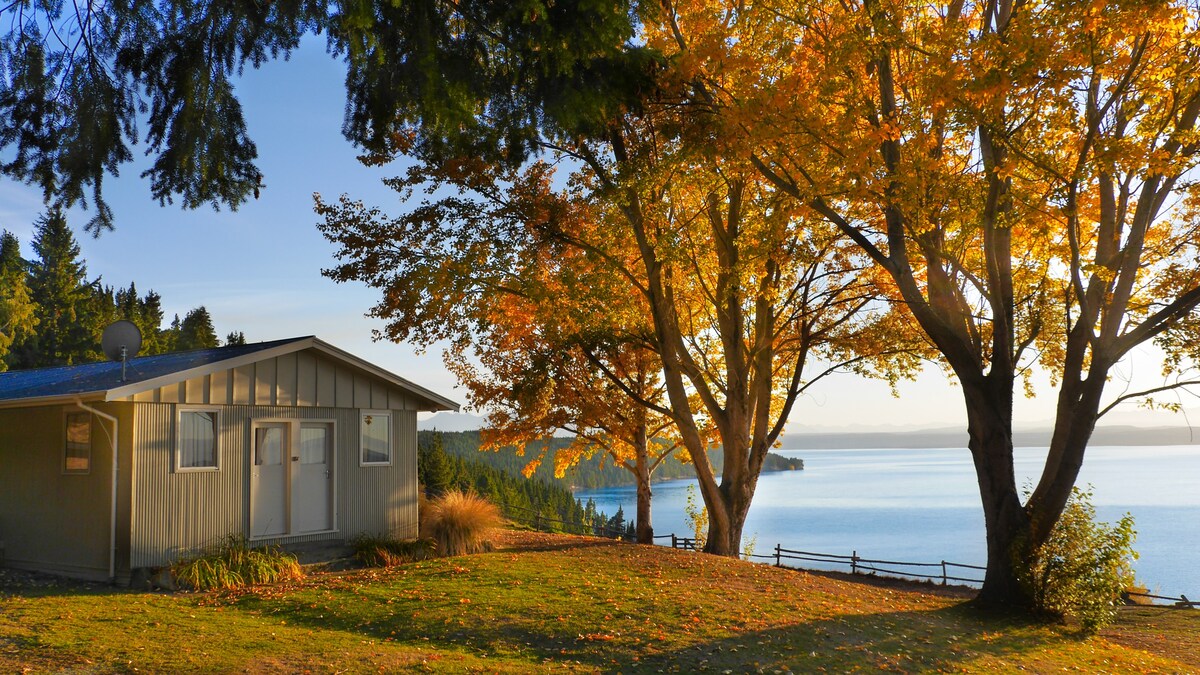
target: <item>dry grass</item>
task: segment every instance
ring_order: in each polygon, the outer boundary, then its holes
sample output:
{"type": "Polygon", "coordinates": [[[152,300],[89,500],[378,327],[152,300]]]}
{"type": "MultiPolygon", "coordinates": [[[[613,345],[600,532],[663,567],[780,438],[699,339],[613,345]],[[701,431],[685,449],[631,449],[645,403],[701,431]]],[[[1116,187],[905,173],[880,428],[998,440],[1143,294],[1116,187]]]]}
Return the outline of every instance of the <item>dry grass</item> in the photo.
{"type": "Polygon", "coordinates": [[[466,493],[455,490],[447,493],[429,502],[421,518],[421,535],[434,540],[439,555],[452,556],[472,554],[491,550],[494,533],[502,522],[498,508],[487,500],[472,493],[466,493]]]}

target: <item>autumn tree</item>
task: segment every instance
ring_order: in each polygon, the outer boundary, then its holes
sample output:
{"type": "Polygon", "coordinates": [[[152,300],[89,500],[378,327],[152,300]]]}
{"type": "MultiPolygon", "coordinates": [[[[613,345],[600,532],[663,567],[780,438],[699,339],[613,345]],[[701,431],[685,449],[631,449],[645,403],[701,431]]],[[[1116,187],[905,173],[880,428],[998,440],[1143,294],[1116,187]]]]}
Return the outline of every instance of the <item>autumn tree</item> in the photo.
{"type": "MultiPolygon", "coordinates": [[[[657,126],[678,124],[665,113],[663,118],[633,114],[613,122],[602,140],[556,147],[579,163],[566,189],[552,192],[544,165],[510,172],[475,159],[428,162],[392,185],[405,190],[426,181],[459,189],[459,195],[418,207],[410,215],[392,220],[345,197],[335,205],[318,200],[325,235],[340,245],[341,266],[327,272],[337,280],[359,280],[380,289],[384,298],[371,313],[388,321],[387,337],[429,344],[438,339],[469,343],[489,326],[493,315],[480,311],[489,296],[514,292],[513,271],[545,264],[538,248],[575,252],[597,264],[644,307],[640,339],[655,357],[667,397],[655,410],[669,418],[695,467],[712,524],[707,551],[736,556],[743,526],[766,454],[777,440],[800,393],[836,367],[867,369],[872,359],[902,352],[903,335],[887,335],[891,312],[872,306],[876,293],[831,227],[823,228],[793,210],[746,164],[717,162],[676,143],[657,126]],[[714,443],[724,450],[722,466],[711,466],[707,452],[714,443]],[[813,372],[804,369],[821,356],[834,366],[813,372]]],[[[586,296],[573,295],[558,302],[563,314],[586,296]]],[[[602,317],[623,303],[594,307],[602,317]]]]}
{"type": "MultiPolygon", "coordinates": [[[[699,117],[733,137],[773,185],[838,228],[890,278],[919,325],[961,384],[968,420],[969,442],[986,520],[988,565],[980,600],[987,604],[1027,606],[1029,598],[1015,572],[1048,537],[1069,498],[1097,419],[1114,405],[1149,392],[1125,391],[1104,397],[1113,366],[1137,346],[1155,339],[1179,346],[1200,300],[1196,181],[1200,72],[1196,15],[1183,3],[953,3],[937,6],[866,1],[859,3],[763,4],[741,11],[689,2],[673,3],[662,22],[648,30],[648,45],[677,53],[699,117]],[[1046,463],[1029,499],[1022,502],[1015,480],[1012,441],[1013,400],[1034,369],[1049,372],[1058,387],[1054,429],[1046,463]]],[[[1174,379],[1156,390],[1185,385],[1174,379]]]]}
{"type": "MultiPolygon", "coordinates": [[[[467,389],[474,407],[487,411],[487,426],[481,430],[483,449],[497,450],[511,446],[522,456],[529,444],[565,431],[574,437],[572,444],[554,450],[554,475],[561,478],[572,467],[599,454],[631,474],[637,493],[636,536],[638,543],[653,544],[651,481],[657,468],[679,447],[671,418],[664,412],[665,398],[657,357],[647,339],[646,308],[623,280],[611,278],[603,264],[599,271],[580,251],[553,246],[527,265],[520,293],[505,291],[480,297],[481,310],[487,314],[486,328],[473,337],[469,351],[450,351],[446,357],[452,369],[467,389]]],[[[531,476],[544,459],[549,446],[546,442],[524,469],[531,476]]]]}

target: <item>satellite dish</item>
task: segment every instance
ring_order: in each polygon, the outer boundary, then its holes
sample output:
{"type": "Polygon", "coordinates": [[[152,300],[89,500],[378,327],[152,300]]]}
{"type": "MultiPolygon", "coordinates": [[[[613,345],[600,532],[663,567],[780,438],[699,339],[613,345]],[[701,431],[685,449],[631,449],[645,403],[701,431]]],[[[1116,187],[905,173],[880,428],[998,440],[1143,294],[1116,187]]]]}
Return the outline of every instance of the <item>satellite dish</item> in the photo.
{"type": "Polygon", "coordinates": [[[140,331],[135,324],[127,320],[119,320],[106,327],[102,334],[101,343],[102,349],[108,358],[122,363],[122,381],[125,381],[125,361],[137,355],[141,345],[141,336],[140,331]]]}

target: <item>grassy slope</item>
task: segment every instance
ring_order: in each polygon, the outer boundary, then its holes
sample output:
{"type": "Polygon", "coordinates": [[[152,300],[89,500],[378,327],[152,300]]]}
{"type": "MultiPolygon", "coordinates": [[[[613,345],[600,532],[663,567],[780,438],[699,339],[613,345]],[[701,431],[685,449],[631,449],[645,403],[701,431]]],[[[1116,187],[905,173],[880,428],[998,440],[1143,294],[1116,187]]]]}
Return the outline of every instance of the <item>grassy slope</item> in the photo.
{"type": "Polygon", "coordinates": [[[1082,641],[1066,631],[977,614],[964,607],[962,598],[927,590],[881,586],[674,551],[593,539],[507,534],[519,548],[478,556],[427,561],[400,568],[315,575],[305,582],[235,594],[147,594],[92,587],[55,587],[0,591],[0,672],[81,667],[90,671],[248,670],[252,672],[420,669],[450,671],[526,672],[532,669],[685,671],[989,671],[1200,671],[1200,652],[1179,645],[1200,645],[1200,612],[1134,609],[1107,636],[1082,641]]]}

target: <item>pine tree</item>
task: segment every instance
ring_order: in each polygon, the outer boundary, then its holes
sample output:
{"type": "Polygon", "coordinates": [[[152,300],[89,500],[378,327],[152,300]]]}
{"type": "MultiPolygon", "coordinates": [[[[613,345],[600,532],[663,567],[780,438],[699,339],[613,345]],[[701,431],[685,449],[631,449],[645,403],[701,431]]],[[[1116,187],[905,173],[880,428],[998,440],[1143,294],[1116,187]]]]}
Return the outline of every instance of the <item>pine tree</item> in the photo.
{"type": "Polygon", "coordinates": [[[17,355],[17,364],[21,367],[36,367],[75,363],[90,345],[92,336],[80,321],[80,314],[88,297],[85,265],[79,257],[80,250],[62,212],[56,209],[40,217],[35,223],[35,234],[32,244],[37,258],[32,262],[28,284],[39,324],[36,337],[25,342],[17,355]]]}
{"type": "Polygon", "coordinates": [[[142,332],[142,346],[141,353],[145,355],[159,354],[167,351],[166,346],[168,337],[162,327],[165,316],[161,304],[161,296],[151,289],[139,303],[139,316],[138,325],[142,332]]]}
{"type": "Polygon", "coordinates": [[[433,433],[430,442],[419,446],[419,474],[420,482],[424,485],[427,496],[437,496],[452,488],[452,478],[451,469],[442,443],[442,433],[433,433]]]}
{"type": "Polygon", "coordinates": [[[71,363],[92,362],[102,360],[106,358],[99,346],[104,329],[121,317],[113,288],[109,286],[103,286],[98,279],[84,287],[84,297],[78,308],[78,324],[82,334],[80,342],[70,356],[71,363]]]}
{"type": "Polygon", "coordinates": [[[168,328],[162,332],[162,350],[164,353],[178,351],[179,347],[181,331],[181,321],[179,315],[175,314],[168,328]]]}
{"type": "Polygon", "coordinates": [[[246,341],[245,334],[241,331],[232,331],[227,334],[225,341],[226,346],[237,345],[245,345],[246,341]]]}
{"type": "Polygon", "coordinates": [[[36,311],[27,282],[28,264],[21,258],[19,242],[16,236],[7,231],[0,232],[0,372],[7,370],[10,357],[10,349],[33,336],[37,323],[36,311]]]}
{"type": "Polygon", "coordinates": [[[128,289],[121,289],[116,291],[115,296],[115,302],[119,319],[128,320],[141,328],[140,323],[140,300],[136,288],[135,282],[131,282],[128,289]]]}
{"type": "Polygon", "coordinates": [[[200,306],[188,312],[179,326],[178,341],[176,347],[177,351],[218,347],[219,342],[210,314],[204,306],[200,306]]]}

